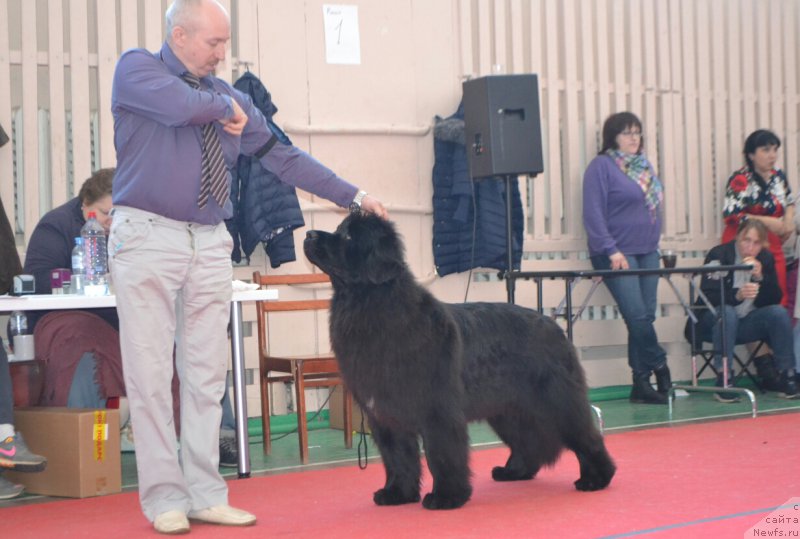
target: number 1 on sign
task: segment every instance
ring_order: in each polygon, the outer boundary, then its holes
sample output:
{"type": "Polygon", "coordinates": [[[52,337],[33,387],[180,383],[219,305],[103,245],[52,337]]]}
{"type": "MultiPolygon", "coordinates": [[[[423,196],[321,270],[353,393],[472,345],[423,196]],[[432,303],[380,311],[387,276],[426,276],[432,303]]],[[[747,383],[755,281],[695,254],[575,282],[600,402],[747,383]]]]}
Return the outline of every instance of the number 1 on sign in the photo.
{"type": "Polygon", "coordinates": [[[357,6],[347,5],[333,5],[325,4],[323,8],[326,49],[326,61],[330,64],[348,64],[353,65],[360,64],[360,42],[358,22],[358,11],[357,6]]]}
{"type": "Polygon", "coordinates": [[[336,44],[341,46],[342,42],[342,38],[341,31],[342,33],[343,20],[339,19],[341,20],[336,24],[335,28],[337,31],[337,39],[336,44]]]}

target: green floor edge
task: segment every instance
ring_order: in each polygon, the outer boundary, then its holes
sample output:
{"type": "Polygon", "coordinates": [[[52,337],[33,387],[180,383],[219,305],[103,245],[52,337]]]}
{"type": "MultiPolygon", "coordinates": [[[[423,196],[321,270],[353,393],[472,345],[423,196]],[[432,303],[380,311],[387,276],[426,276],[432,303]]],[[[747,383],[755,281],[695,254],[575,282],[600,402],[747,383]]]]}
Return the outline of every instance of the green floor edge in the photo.
{"type": "MultiPolygon", "coordinates": [[[[630,385],[625,385],[594,388],[589,389],[589,399],[591,403],[597,403],[620,400],[627,400],[630,394],[630,385]]],[[[297,426],[296,413],[272,416],[271,421],[271,429],[273,434],[285,434],[296,430],[297,426]]],[[[317,412],[307,412],[309,430],[326,429],[330,428],[328,409],[317,412]]],[[[260,417],[248,418],[248,437],[262,437],[262,425],[260,417]]],[[[700,380],[699,385],[712,385],[712,380],[700,380]]],[[[753,388],[752,384],[745,380],[739,386],[753,388]]],[[[691,384],[691,381],[676,381],[675,384],[691,384]]]]}

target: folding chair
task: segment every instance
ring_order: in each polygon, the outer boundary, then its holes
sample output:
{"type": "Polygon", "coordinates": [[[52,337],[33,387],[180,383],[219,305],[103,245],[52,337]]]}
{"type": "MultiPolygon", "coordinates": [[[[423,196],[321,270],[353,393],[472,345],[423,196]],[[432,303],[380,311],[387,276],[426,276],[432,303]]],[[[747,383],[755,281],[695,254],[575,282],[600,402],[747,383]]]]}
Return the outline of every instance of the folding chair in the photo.
{"type": "MultiPolygon", "coordinates": [[[[703,308],[696,305],[693,307],[695,316],[690,316],[685,333],[691,349],[693,380],[693,385],[697,387],[697,380],[707,368],[711,370],[715,376],[724,375],[730,380],[731,384],[735,386],[737,382],[746,376],[762,394],[766,392],[750,369],[755,365],[754,361],[762,347],[767,343],[761,339],[744,360],[736,354],[734,350],[730,350],[734,365],[738,367],[738,372],[730,373],[732,376],[725,372],[727,368],[727,362],[724,361],[726,351],[722,350],[723,362],[722,372],[714,364],[714,357],[717,350],[705,348],[704,344],[712,344],[711,341],[702,339],[697,333],[698,319],[696,315],[696,311],[703,308]],[[703,363],[699,370],[697,369],[698,359],[702,359],[703,363]]],[[[714,309],[698,288],[697,290],[706,305],[706,309],[716,313],[714,309]]],[[[690,304],[694,304],[694,287],[690,287],[690,304]]],[[[721,324],[722,320],[718,317],[716,324],[721,324]]],[[[749,343],[736,342],[737,345],[749,343]]]]}
{"type": "MultiPolygon", "coordinates": [[[[754,367],[754,361],[762,347],[767,343],[763,340],[756,342],[756,345],[744,360],[736,353],[732,351],[732,357],[734,365],[734,372],[729,374],[730,383],[735,386],[742,378],[747,377],[761,393],[766,393],[759,381],[750,369],[754,367]]],[[[716,351],[705,347],[704,344],[712,344],[707,341],[698,342],[699,346],[689,339],[691,350],[693,378],[693,385],[697,385],[697,381],[706,369],[710,369],[716,377],[725,373],[719,369],[714,365],[714,356],[716,351]],[[702,366],[698,369],[698,360],[702,360],[702,366]]]]}
{"type": "MultiPolygon", "coordinates": [[[[691,392],[717,392],[720,388],[714,387],[698,386],[698,377],[709,367],[715,375],[722,374],[726,381],[734,384],[746,375],[753,383],[757,389],[764,393],[764,389],[750,370],[756,356],[764,341],[759,341],[751,354],[744,361],[732,350],[722,350],[722,372],[714,366],[714,360],[715,350],[703,347],[707,341],[697,334],[698,317],[697,312],[706,309],[715,314],[716,324],[720,324],[724,336],[727,328],[724,322],[724,317],[718,315],[718,311],[695,283],[693,275],[689,279],[689,304],[693,307],[684,306],[688,319],[684,334],[691,348],[692,368],[692,385],[673,384],[669,391],[668,398],[668,417],[672,420],[675,391],[680,390],[691,392]],[[726,351],[740,370],[733,377],[729,376],[726,351]],[[698,359],[702,359],[703,363],[701,368],[697,369],[698,359]],[[702,304],[695,301],[695,295],[702,300],[702,304]]],[[[738,387],[732,387],[726,391],[740,393],[750,401],[752,417],[757,417],[757,401],[754,393],[749,389],[738,387]]],[[[720,280],[720,289],[724,303],[724,280],[720,280]]],[[[706,337],[711,338],[710,334],[706,337]]]]}

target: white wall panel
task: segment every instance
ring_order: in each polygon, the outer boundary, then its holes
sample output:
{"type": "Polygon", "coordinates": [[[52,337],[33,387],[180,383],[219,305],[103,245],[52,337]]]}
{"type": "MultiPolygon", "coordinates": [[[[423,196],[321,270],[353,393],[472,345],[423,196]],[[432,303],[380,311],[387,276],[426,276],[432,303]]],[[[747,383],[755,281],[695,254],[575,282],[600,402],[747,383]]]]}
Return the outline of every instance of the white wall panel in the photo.
{"type": "MultiPolygon", "coordinates": [[[[326,63],[322,8],[326,0],[222,0],[233,16],[232,44],[219,76],[232,81],[248,67],[267,85],[280,110],[276,118],[298,145],[350,180],[384,199],[406,240],[411,268],[440,297],[459,302],[469,285],[469,298],[505,300],[505,286],[490,271],[477,273],[469,284],[466,274],[435,278],[431,250],[432,117],[450,115],[459,103],[463,78],[490,75],[496,65],[505,73],[538,73],[545,172],[532,180],[521,178],[527,217],[523,269],[566,269],[587,265],[581,215],[581,186],[584,167],[597,151],[602,123],[610,113],[629,109],[643,119],[648,153],[667,187],[665,233],[661,244],[695,256],[718,242],[721,232],[721,200],[729,173],[740,165],[743,140],[753,128],[773,128],[782,139],[782,165],[793,187],[798,188],[800,154],[797,34],[800,29],[800,3],[794,0],[458,0],[351,1],[358,9],[362,64],[332,65],[326,63]]],[[[0,194],[8,214],[25,226],[19,238],[21,253],[42,211],[65,202],[91,172],[93,151],[103,167],[115,164],[110,98],[114,65],[122,50],[140,46],[156,51],[163,41],[163,16],[168,0],[68,0],[53,2],[0,1],[0,63],[0,122],[10,134],[12,118],[17,115],[19,162],[13,168],[11,143],[0,150],[0,194]],[[50,119],[48,129],[39,129],[40,112],[50,119]],[[24,179],[24,188],[15,194],[15,179],[24,179]]],[[[609,383],[599,358],[624,353],[624,329],[620,320],[581,321],[580,344],[591,382],[609,383]]],[[[301,192],[308,227],[331,228],[343,217],[341,210],[301,192]]],[[[253,268],[285,272],[303,272],[309,267],[298,247],[298,261],[272,270],[259,246],[250,266],[237,268],[237,275],[249,275],[253,268]]],[[[658,321],[666,339],[679,339],[683,318],[675,300],[662,294],[668,316],[658,321]]],[[[545,305],[555,307],[562,295],[560,282],[546,284],[545,305]]],[[[533,287],[521,285],[520,303],[534,304],[533,287]]],[[[624,360],[608,363],[622,367],[610,378],[624,384],[624,360]]],[[[610,299],[606,292],[597,296],[597,312],[603,312],[610,299]]],[[[668,343],[671,355],[681,348],[679,343],[668,343]]],[[[248,368],[255,368],[254,354],[248,353],[248,368]]]]}

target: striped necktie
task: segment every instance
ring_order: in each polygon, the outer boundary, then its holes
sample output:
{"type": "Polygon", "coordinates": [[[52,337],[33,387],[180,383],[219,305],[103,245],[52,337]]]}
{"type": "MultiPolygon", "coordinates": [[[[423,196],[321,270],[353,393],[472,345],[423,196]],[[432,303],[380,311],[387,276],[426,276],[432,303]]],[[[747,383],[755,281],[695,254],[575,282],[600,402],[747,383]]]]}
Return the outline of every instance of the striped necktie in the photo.
{"type": "MultiPolygon", "coordinates": [[[[218,136],[212,122],[202,126],[203,143],[202,154],[202,174],[198,204],[199,208],[204,208],[207,204],[209,196],[213,197],[222,208],[229,197],[229,188],[227,178],[227,172],[218,136]]],[[[196,89],[200,88],[199,78],[186,71],[181,77],[187,84],[196,89]]]]}

